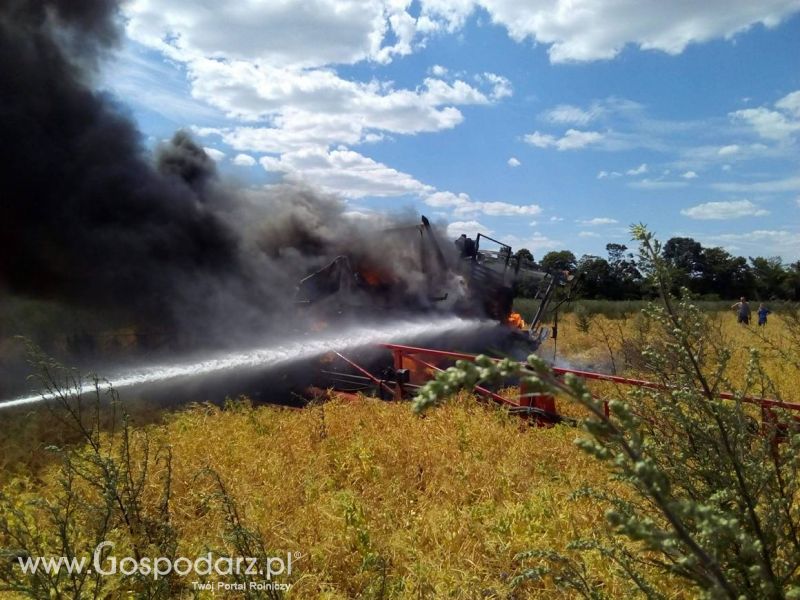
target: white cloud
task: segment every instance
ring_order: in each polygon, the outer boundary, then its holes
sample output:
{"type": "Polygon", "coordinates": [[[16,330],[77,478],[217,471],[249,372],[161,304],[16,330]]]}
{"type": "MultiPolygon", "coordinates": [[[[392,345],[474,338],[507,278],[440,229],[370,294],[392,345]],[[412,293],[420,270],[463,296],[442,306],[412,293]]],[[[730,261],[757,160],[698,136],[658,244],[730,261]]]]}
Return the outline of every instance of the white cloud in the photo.
{"type": "Polygon", "coordinates": [[[524,141],[532,145],[542,148],[544,148],[555,145],[556,141],[555,135],[543,134],[538,131],[524,136],[524,141]]]}
{"type": "Polygon", "coordinates": [[[715,183],[710,186],[714,189],[725,192],[730,192],[737,193],[741,192],[762,193],[772,193],[791,192],[800,190],[800,176],[794,176],[780,179],[756,182],[739,182],[715,183]]]}
{"type": "MultiPolygon", "coordinates": [[[[682,120],[655,118],[648,115],[646,107],[638,103],[622,98],[609,97],[591,102],[584,106],[560,105],[540,113],[539,118],[549,122],[573,122],[576,129],[586,130],[591,122],[591,132],[603,137],[593,139],[591,147],[604,151],[616,152],[643,149],[676,157],[667,166],[680,173],[692,170],[697,174],[713,165],[725,162],[742,162],[755,159],[792,159],[797,149],[784,141],[776,143],[749,142],[741,139],[750,132],[728,114],[723,113],[716,117],[682,120]],[[731,140],[737,143],[727,143],[723,140],[731,140]]],[[[528,135],[525,141],[539,147],[561,147],[570,145],[555,132],[548,132],[540,129],[528,135]]],[[[780,101],[788,107],[794,106],[795,98],[790,94],[780,101]]],[[[599,179],[610,178],[612,170],[604,169],[597,174],[599,179]]],[[[629,171],[631,175],[641,175],[634,166],[629,171]]]]}
{"type": "Polygon", "coordinates": [[[331,151],[309,148],[283,154],[279,158],[263,157],[259,161],[265,170],[283,174],[285,179],[306,182],[320,187],[327,191],[351,198],[358,198],[368,196],[381,196],[386,197],[408,195],[420,195],[434,192],[433,188],[418,181],[410,175],[394,169],[346,148],[339,148],[331,151]]]}
{"type": "Polygon", "coordinates": [[[741,110],[730,113],[731,118],[735,121],[744,122],[753,128],[763,138],[779,141],[784,141],[800,130],[800,89],[783,97],[774,104],[777,110],[761,107],[741,110]]]}
{"type": "Polygon", "coordinates": [[[485,72],[475,77],[476,81],[491,89],[489,96],[494,101],[513,95],[513,87],[510,81],[505,77],[489,72],[485,72]]]}
{"type": "Polygon", "coordinates": [[[714,220],[731,219],[752,216],[764,216],[770,214],[767,210],[760,208],[755,204],[748,200],[737,200],[733,201],[723,201],[703,203],[686,209],[681,210],[681,214],[689,217],[693,219],[708,220],[714,220]]]}
{"type": "Polygon", "coordinates": [[[646,173],[648,170],[648,165],[645,163],[641,163],[638,167],[627,170],[626,174],[630,176],[634,176],[646,173]]]}
{"type": "Polygon", "coordinates": [[[597,217],[592,219],[584,220],[578,220],[577,222],[583,225],[594,226],[603,225],[614,224],[618,223],[618,220],[612,218],[606,217],[597,217]]]}
{"type": "MultiPolygon", "coordinates": [[[[703,240],[706,245],[714,244],[723,246],[731,250],[740,251],[746,255],[755,256],[780,256],[787,260],[795,260],[800,259],[800,232],[783,229],[773,230],[761,230],[739,233],[732,233],[707,236],[703,240]]],[[[701,239],[705,236],[696,236],[701,239]]]]}
{"type": "Polygon", "coordinates": [[[593,238],[600,237],[598,233],[590,231],[580,231],[578,234],[579,237],[585,238],[589,238],[589,237],[593,238]]]}
{"type": "Polygon", "coordinates": [[[173,0],[167,4],[154,0],[134,0],[125,5],[128,35],[136,41],[161,50],[173,56],[223,56],[234,59],[246,59],[274,65],[309,68],[330,64],[350,64],[364,60],[387,62],[392,56],[410,54],[418,22],[405,9],[403,3],[374,0],[304,0],[273,2],[215,3],[200,10],[192,0],[173,0]],[[384,44],[391,37],[395,44],[384,44]]]}
{"type": "Polygon", "coordinates": [[[515,246],[519,248],[527,248],[534,252],[541,252],[546,250],[550,250],[564,246],[563,242],[559,240],[550,238],[538,231],[535,231],[531,237],[524,238],[515,246]]]}
{"type": "Polygon", "coordinates": [[[110,90],[127,104],[144,106],[179,127],[185,126],[187,121],[220,119],[221,115],[220,111],[187,95],[181,86],[175,85],[175,79],[181,75],[178,67],[166,61],[153,61],[145,49],[126,44],[102,70],[100,86],[110,90]]]}
{"type": "Polygon", "coordinates": [[[515,249],[526,248],[532,251],[537,256],[546,251],[564,247],[564,243],[559,240],[551,238],[539,231],[534,231],[532,235],[522,237],[514,235],[503,236],[502,240],[511,245],[515,249]]]}
{"type": "MultiPolygon", "coordinates": [[[[548,122],[558,124],[570,124],[585,129],[591,122],[593,132],[602,135],[602,139],[596,140],[598,148],[607,151],[622,151],[643,148],[659,152],[675,151],[674,143],[677,136],[687,137],[691,133],[703,134],[708,132],[708,122],[682,121],[650,118],[644,105],[624,98],[610,97],[604,99],[595,100],[584,107],[568,105],[560,105],[540,113],[539,117],[548,122]]],[[[539,132],[539,136],[534,136],[533,141],[538,141],[545,145],[554,143],[558,137],[539,132]]]]}
{"type": "Polygon", "coordinates": [[[203,149],[207,155],[211,158],[216,162],[220,162],[221,160],[225,158],[226,154],[223,152],[217,149],[209,147],[204,147],[203,149]]]}
{"type": "Polygon", "coordinates": [[[537,147],[543,148],[554,147],[561,151],[568,150],[579,149],[598,142],[604,138],[601,133],[590,131],[581,131],[573,129],[569,129],[562,137],[558,138],[549,134],[543,134],[538,131],[524,136],[524,141],[537,147]]]}
{"type": "Polygon", "coordinates": [[[602,170],[597,174],[597,179],[614,178],[620,177],[622,175],[620,172],[614,171],[608,172],[610,171],[602,170]]]}
{"type": "Polygon", "coordinates": [[[682,178],[687,179],[694,179],[698,177],[698,175],[695,171],[691,170],[684,172],[681,176],[682,178]]]}
{"type": "Polygon", "coordinates": [[[526,215],[531,216],[540,214],[542,209],[537,204],[519,205],[496,201],[473,201],[466,193],[456,194],[445,191],[430,192],[423,200],[427,205],[437,208],[450,208],[455,216],[464,216],[476,213],[480,213],[491,216],[521,216],[526,215]]]}
{"type": "Polygon", "coordinates": [[[550,219],[551,222],[559,222],[564,221],[564,218],[556,216],[551,216],[550,219]]]}
{"type": "Polygon", "coordinates": [[[727,145],[719,148],[717,152],[719,156],[728,156],[736,154],[740,151],[740,147],[735,144],[727,145]]]}
{"type": "MultiPolygon", "coordinates": [[[[278,71],[262,66],[226,64],[215,61],[200,61],[211,70],[193,80],[193,94],[226,111],[232,118],[268,120],[270,126],[240,126],[224,128],[205,128],[196,130],[202,135],[217,134],[237,151],[275,153],[293,151],[312,146],[318,147],[379,141],[385,134],[411,134],[451,129],[463,121],[463,114],[453,105],[488,104],[501,92],[502,83],[488,83],[483,92],[459,80],[450,83],[429,78],[416,90],[394,89],[386,83],[347,81],[326,70],[296,72],[278,71]]],[[[197,74],[198,62],[189,70],[197,74]]]]}
{"type": "Polygon", "coordinates": [[[456,214],[467,212],[474,212],[478,211],[485,214],[493,216],[507,216],[530,215],[536,215],[541,213],[541,207],[535,204],[519,205],[496,201],[486,201],[484,202],[474,202],[466,208],[458,207],[455,211],[456,214]]]}
{"type": "Polygon", "coordinates": [[[457,194],[447,191],[440,191],[419,181],[409,174],[399,171],[345,147],[340,147],[334,150],[327,150],[316,148],[306,148],[283,154],[279,157],[265,156],[258,161],[266,171],[281,174],[285,179],[316,185],[329,192],[336,193],[349,198],[358,198],[370,196],[387,197],[410,195],[419,197],[430,207],[450,210],[454,216],[463,218],[480,214],[497,217],[506,216],[534,216],[541,213],[541,207],[535,204],[520,205],[497,201],[474,201],[466,194],[457,194]]]}
{"type": "Polygon", "coordinates": [[[234,157],[232,161],[235,165],[240,166],[253,166],[256,164],[256,160],[252,156],[243,153],[239,153],[234,157]]]}
{"type": "Polygon", "coordinates": [[[507,164],[511,167],[513,168],[518,167],[522,164],[521,163],[516,157],[512,157],[508,159],[507,164]]]}
{"type": "MultiPolygon", "coordinates": [[[[486,10],[494,23],[505,26],[514,40],[533,39],[549,46],[552,62],[612,58],[627,44],[677,53],[688,44],[731,35],[758,22],[772,27],[798,7],[798,0],[714,0],[675,7],[656,0],[536,0],[419,0],[283,0],[276,2],[213,3],[200,10],[190,0],[175,0],[165,5],[155,0],[130,0],[122,4],[128,37],[148,48],[158,50],[189,79],[193,104],[241,121],[230,126],[196,129],[202,135],[217,135],[237,152],[270,154],[261,163],[295,178],[314,156],[323,163],[311,168],[308,178],[352,198],[374,189],[381,195],[415,194],[424,197],[436,191],[413,177],[345,148],[402,135],[447,130],[463,122],[462,106],[489,105],[513,94],[510,80],[496,73],[462,74],[433,64],[429,77],[400,88],[387,79],[355,80],[342,65],[367,64],[364,72],[421,48],[430,36],[456,32],[479,5],[486,10]],[[348,160],[349,153],[361,158],[348,160]]],[[[543,115],[550,123],[576,126],[559,135],[535,132],[524,137],[533,146],[563,151],[591,147],[614,150],[642,147],[661,151],[670,145],[661,133],[679,130],[686,124],[643,119],[642,107],[631,100],[609,99],[581,108],[563,103],[543,115]],[[582,130],[612,113],[640,126],[630,131],[592,125],[593,131],[582,130]]],[[[731,118],[774,136],[782,125],[770,113],[780,114],[790,124],[800,111],[800,90],[783,97],[771,106],[739,111],[731,118]]],[[[745,153],[735,145],[714,148],[714,153],[733,148],[730,161],[740,160],[745,153]]],[[[481,203],[481,211],[509,211],[507,203],[481,203]]],[[[643,180],[642,187],[675,187],[681,183],[643,180]]],[[[749,153],[767,155],[767,147],[753,144],[749,153]]]]}
{"type": "Polygon", "coordinates": [[[276,127],[255,127],[241,126],[229,128],[196,128],[195,132],[202,136],[218,135],[227,144],[239,151],[270,153],[275,154],[309,148],[325,148],[334,143],[355,144],[361,142],[364,132],[359,123],[351,121],[344,116],[335,116],[305,113],[292,111],[275,119],[276,127]]]}
{"type": "Polygon", "coordinates": [[[382,213],[366,209],[353,209],[342,212],[342,217],[343,217],[352,221],[374,221],[382,216],[382,213]]]}
{"type": "Polygon", "coordinates": [[[596,104],[587,110],[571,105],[559,105],[547,111],[542,115],[544,119],[552,123],[557,124],[585,125],[598,116],[603,110],[596,104]]]}
{"type": "Polygon", "coordinates": [[[781,145],[774,145],[769,146],[757,142],[748,144],[733,144],[720,146],[711,144],[694,146],[680,150],[680,159],[672,163],[676,169],[697,171],[704,168],[719,164],[742,163],[751,160],[773,158],[786,158],[793,153],[788,148],[781,145]]]}
{"type": "Polygon", "coordinates": [[[479,232],[490,235],[494,232],[493,231],[479,222],[474,220],[468,221],[457,221],[449,223],[446,230],[449,238],[456,238],[465,233],[468,237],[475,238],[479,232]]]}
{"type": "MultiPolygon", "coordinates": [[[[545,0],[534,2],[522,0],[477,0],[474,4],[486,9],[493,23],[505,26],[513,40],[520,41],[530,38],[547,46],[551,62],[587,61],[614,58],[628,45],[635,45],[644,50],[656,50],[679,55],[688,45],[720,38],[728,39],[758,23],[771,28],[799,9],[796,0],[711,0],[676,4],[659,0],[599,0],[576,2],[569,0],[545,0]]],[[[465,0],[424,0],[423,10],[460,25],[473,10],[473,3],[465,0]]]]}
{"type": "Polygon", "coordinates": [[[646,190],[657,190],[681,188],[686,186],[688,182],[682,181],[675,181],[660,179],[651,179],[645,178],[638,181],[630,182],[627,187],[646,190]]]}
{"type": "Polygon", "coordinates": [[[791,93],[778,100],[775,104],[776,107],[785,112],[792,115],[797,118],[800,118],[800,90],[791,93]]]}
{"type": "Polygon", "coordinates": [[[785,140],[800,129],[800,120],[794,120],[779,112],[761,107],[760,108],[740,110],[730,114],[736,120],[742,121],[753,127],[761,137],[774,140],[785,140]]]}
{"type": "Polygon", "coordinates": [[[343,127],[335,119],[355,121],[357,130],[379,129],[397,133],[413,133],[451,128],[464,119],[454,105],[485,105],[508,92],[503,81],[485,81],[481,90],[460,80],[448,82],[435,78],[426,78],[417,89],[396,89],[389,83],[376,81],[362,82],[343,79],[330,69],[301,70],[275,67],[244,61],[224,61],[197,57],[187,64],[193,95],[224,111],[231,118],[251,121],[269,119],[279,128],[301,130],[304,120],[311,117],[315,124],[333,121],[337,130],[343,127]]]}
{"type": "Polygon", "coordinates": [[[754,230],[754,231],[742,234],[721,234],[718,238],[735,239],[749,241],[756,241],[770,239],[780,239],[796,243],[800,242],[800,236],[796,233],[785,230],[754,230]]]}
{"type": "Polygon", "coordinates": [[[396,89],[391,81],[359,81],[339,76],[333,65],[370,61],[384,64],[394,56],[409,54],[443,23],[434,23],[428,13],[412,18],[407,3],[390,0],[287,0],[279,2],[218,3],[200,10],[190,0],[176,0],[165,7],[153,0],[132,0],[124,6],[128,34],[133,40],[162,52],[169,60],[182,64],[191,86],[192,97],[222,111],[228,118],[259,123],[258,127],[230,127],[204,132],[219,134],[238,151],[277,153],[290,152],[311,146],[324,147],[382,140],[384,133],[403,134],[438,131],[455,127],[464,119],[457,106],[490,104],[513,94],[510,80],[488,71],[475,76],[473,85],[459,79],[444,81],[447,70],[439,65],[431,69],[433,75],[412,88],[396,89]]]}

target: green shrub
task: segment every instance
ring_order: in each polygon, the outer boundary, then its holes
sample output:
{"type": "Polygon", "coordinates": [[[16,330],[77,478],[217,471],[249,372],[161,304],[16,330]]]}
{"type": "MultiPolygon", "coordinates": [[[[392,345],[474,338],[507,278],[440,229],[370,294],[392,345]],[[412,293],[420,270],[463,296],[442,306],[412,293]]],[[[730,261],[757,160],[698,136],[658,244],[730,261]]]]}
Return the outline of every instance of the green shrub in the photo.
{"type": "Polygon", "coordinates": [[[582,380],[570,375],[558,379],[545,362],[532,354],[526,366],[509,360],[494,362],[483,356],[474,363],[462,361],[421,388],[413,406],[421,413],[461,387],[512,376],[522,378],[531,391],[561,394],[582,406],[591,415],[581,422],[585,435],[576,441],[582,449],[608,467],[613,480],[623,485],[623,489],[577,489],[575,497],[591,496],[605,503],[612,537],[599,532],[591,539],[576,539],[565,549],[536,548],[519,556],[523,564],[516,582],[548,577],[557,585],[587,598],[604,598],[602,585],[594,581],[581,559],[581,553],[598,552],[612,561],[635,588],[648,598],[666,598],[659,575],[683,579],[695,595],[711,598],[800,598],[800,435],[795,420],[773,408],[774,421],[765,423],[761,431],[754,424],[752,407],[743,400],[747,394],[776,392],[761,365],[759,353],[753,349],[744,382],[731,401],[720,399],[720,390],[731,388],[728,370],[731,353],[726,341],[710,334],[708,315],[687,297],[677,300],[668,295],[672,285],[657,242],[641,225],[632,231],[641,244],[641,258],[662,296],[662,306],[649,306],[643,311],[653,334],[640,349],[651,373],[668,386],[663,389],[635,388],[624,397],[609,401],[609,415],[582,380]],[[786,441],[778,444],[778,427],[785,427],[786,441]]]}

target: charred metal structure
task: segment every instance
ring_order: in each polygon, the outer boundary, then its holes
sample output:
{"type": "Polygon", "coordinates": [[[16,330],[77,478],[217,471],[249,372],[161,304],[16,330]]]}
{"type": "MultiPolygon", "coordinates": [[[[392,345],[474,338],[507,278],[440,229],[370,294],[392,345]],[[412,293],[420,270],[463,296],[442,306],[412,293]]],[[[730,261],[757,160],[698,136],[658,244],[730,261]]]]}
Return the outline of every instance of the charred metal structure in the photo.
{"type": "Polygon", "coordinates": [[[512,252],[511,246],[481,233],[473,239],[463,235],[453,243],[444,243],[423,215],[419,225],[385,230],[385,236],[407,236],[409,252],[377,266],[372,256],[356,253],[339,255],[328,264],[300,281],[296,295],[297,304],[307,308],[321,320],[330,319],[342,314],[357,314],[362,317],[372,313],[384,314],[388,311],[441,312],[465,317],[488,318],[507,325],[527,338],[535,348],[547,337],[548,331],[541,324],[556,289],[572,279],[568,273],[540,271],[512,252]],[[515,282],[522,277],[536,281],[538,306],[527,322],[513,310],[515,282]]]}

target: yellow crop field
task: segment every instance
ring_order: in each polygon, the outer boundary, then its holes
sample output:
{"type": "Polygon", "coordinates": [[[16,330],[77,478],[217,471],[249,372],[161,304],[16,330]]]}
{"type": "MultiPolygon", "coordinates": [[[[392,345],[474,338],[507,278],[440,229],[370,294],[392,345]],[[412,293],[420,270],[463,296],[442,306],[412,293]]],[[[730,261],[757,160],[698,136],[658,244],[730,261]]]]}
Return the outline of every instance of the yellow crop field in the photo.
{"type": "MultiPolygon", "coordinates": [[[[717,312],[709,316],[708,336],[728,348],[732,354],[728,371],[732,389],[742,385],[751,349],[757,350],[763,356],[765,371],[776,388],[751,389],[750,394],[772,396],[777,392],[782,399],[798,401],[797,379],[800,354],[792,328],[796,326],[789,317],[778,314],[770,316],[767,326],[762,328],[755,325],[745,326],[737,324],[734,312],[717,312]],[[794,357],[794,361],[787,362],[786,357],[794,357]]],[[[602,315],[594,315],[589,319],[588,330],[582,329],[575,313],[564,316],[560,325],[556,349],[556,362],[565,361],[566,365],[608,372],[615,370],[621,374],[641,374],[645,369],[638,368],[638,357],[633,352],[636,339],[647,338],[649,331],[645,328],[645,320],[636,313],[624,319],[612,319],[602,315]]],[[[545,359],[553,359],[553,340],[548,340],[539,352],[545,359]]]]}
{"type": "MultiPolygon", "coordinates": [[[[571,499],[572,492],[586,485],[626,492],[620,484],[609,481],[607,470],[573,444],[580,430],[566,426],[536,428],[496,407],[483,404],[465,392],[420,417],[406,404],[336,397],[302,410],[252,405],[244,399],[222,408],[197,404],[165,416],[163,422],[132,430],[132,461],[151,465],[142,476],[142,512],[155,523],[168,505],[178,556],[196,557],[209,553],[236,555],[237,548],[231,527],[231,507],[251,535],[272,554],[292,557],[292,572],[280,580],[292,584],[287,598],[570,598],[546,579],[515,585],[514,578],[530,564],[515,558],[521,551],[553,549],[562,553],[572,539],[602,537],[607,530],[603,507],[592,499],[571,499]],[[170,471],[154,453],[144,455],[145,435],[150,447],[171,452],[170,471]],[[172,481],[167,506],[162,495],[165,476],[172,481]]],[[[570,314],[561,323],[556,358],[580,366],[613,366],[620,373],[637,374],[634,357],[626,356],[626,343],[645,332],[637,316],[620,321],[594,316],[587,328],[570,314]]],[[[728,313],[713,316],[714,335],[728,340],[733,350],[732,384],[745,367],[750,347],[762,351],[777,394],[797,402],[796,369],[786,365],[779,352],[798,352],[784,334],[787,324],[776,314],[765,331],[738,326],[728,313]]],[[[40,497],[58,503],[65,474],[54,461],[33,475],[7,481],[3,493],[7,501],[0,515],[21,522],[35,523],[41,546],[57,554],[60,538],[40,497]]],[[[595,551],[583,555],[591,585],[611,598],[635,597],[629,583],[618,575],[610,561],[595,551]]],[[[76,548],[90,548],[96,511],[91,503],[74,507],[76,548]]],[[[660,589],[669,598],[688,597],[686,588],[661,574],[660,589]]],[[[211,597],[213,592],[193,590],[190,576],[170,595],[211,597]]],[[[130,549],[130,541],[122,525],[111,535],[120,548],[130,549]]],[[[80,496],[100,503],[101,493],[84,485],[80,496]]],[[[596,393],[611,397],[620,392],[607,384],[593,387],[596,393]]],[[[217,590],[213,597],[240,597],[240,592],[217,590]]],[[[552,340],[540,351],[545,358],[552,358],[552,340]]],[[[567,414],[580,414],[573,408],[561,406],[567,414]]],[[[124,586],[112,592],[124,597],[124,586]]],[[[5,546],[9,533],[0,531],[5,546]]]]}
{"type": "MultiPolygon", "coordinates": [[[[514,418],[463,395],[422,419],[412,414],[408,406],[365,398],[357,401],[336,400],[301,411],[243,405],[227,410],[198,405],[172,416],[164,426],[151,428],[150,435],[170,445],[173,453],[173,525],[180,532],[180,556],[200,556],[212,548],[226,548],[224,515],[213,502],[217,487],[212,477],[199,475],[208,466],[218,472],[247,522],[259,530],[269,548],[279,554],[298,552],[302,556],[293,563],[291,598],[407,597],[508,598],[510,579],[522,566],[513,559],[517,553],[534,548],[563,547],[572,536],[587,535],[605,526],[602,511],[587,501],[569,501],[571,491],[586,483],[604,483],[605,473],[572,443],[577,434],[573,428],[531,429],[514,418]]],[[[593,577],[616,597],[625,597],[625,588],[615,578],[609,565],[599,558],[592,566],[593,577]]],[[[6,486],[21,497],[56,489],[55,469],[37,481],[6,486]]],[[[554,590],[527,585],[512,597],[553,597],[554,590]]],[[[150,507],[155,510],[159,472],[155,471],[150,507]]]]}

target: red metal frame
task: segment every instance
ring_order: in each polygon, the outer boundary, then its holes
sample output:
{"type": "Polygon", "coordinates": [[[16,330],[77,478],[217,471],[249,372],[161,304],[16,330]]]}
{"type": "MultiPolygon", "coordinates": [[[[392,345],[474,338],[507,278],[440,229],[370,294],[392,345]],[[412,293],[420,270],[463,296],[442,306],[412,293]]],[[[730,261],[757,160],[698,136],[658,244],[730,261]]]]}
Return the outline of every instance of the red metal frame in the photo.
{"type": "MultiPolygon", "coordinates": [[[[547,426],[559,417],[554,396],[546,394],[531,394],[522,389],[520,396],[515,399],[506,398],[482,386],[476,386],[475,391],[481,396],[502,405],[523,409],[535,409],[531,411],[521,411],[521,414],[533,417],[537,425],[547,426]]],[[[404,359],[433,371],[442,372],[442,364],[435,364],[436,361],[464,360],[475,361],[476,355],[472,354],[395,344],[381,344],[393,354],[394,368],[397,370],[405,368],[404,359]],[[424,355],[428,360],[419,357],[424,355]]],[[[800,403],[783,402],[778,400],[751,396],[740,396],[727,392],[717,392],[715,396],[727,400],[736,400],[760,406],[762,414],[762,431],[770,431],[779,439],[784,438],[786,433],[782,427],[775,428],[777,419],[773,409],[778,408],[796,411],[800,411],[800,403]]],[[[669,386],[655,382],[575,369],[553,367],[553,373],[562,376],[569,373],[585,379],[609,382],[617,384],[663,390],[669,389],[669,386]]],[[[389,387],[343,356],[339,355],[376,383],[380,383],[385,389],[389,387]]],[[[403,385],[398,382],[392,392],[396,399],[402,399],[404,395],[403,385]]],[[[605,411],[608,415],[608,403],[604,402],[605,411]]],[[[793,418],[800,423],[800,417],[793,418]]]]}
{"type": "MultiPolygon", "coordinates": [[[[491,391],[481,386],[475,386],[474,390],[483,396],[502,404],[508,404],[514,406],[518,406],[518,404],[491,391]]],[[[403,354],[403,356],[425,367],[441,372],[443,369],[419,358],[413,354],[403,354]]],[[[394,367],[396,368],[403,368],[402,367],[394,367]]]]}
{"type": "MultiPolygon", "coordinates": [[[[529,393],[524,390],[516,399],[506,398],[482,386],[475,386],[474,390],[480,396],[507,407],[519,409],[527,409],[520,412],[523,416],[531,416],[537,425],[549,425],[560,418],[557,412],[554,396],[547,394],[539,394],[529,393]]],[[[405,368],[404,360],[408,360],[433,371],[439,372],[443,370],[441,366],[420,358],[419,354],[430,357],[434,360],[453,360],[461,359],[475,361],[476,355],[464,353],[431,349],[395,344],[381,344],[385,348],[391,350],[393,354],[394,368],[397,370],[405,368]]],[[[402,386],[398,384],[396,396],[403,397],[403,392],[402,386]]]]}
{"type": "Polygon", "coordinates": [[[396,396],[396,390],[392,388],[387,384],[373,375],[368,371],[346,357],[337,351],[332,352],[374,383],[378,385],[392,396],[396,396]]]}
{"type": "MultiPolygon", "coordinates": [[[[560,375],[570,373],[585,379],[607,381],[620,384],[662,390],[669,389],[669,386],[650,381],[627,378],[599,373],[572,369],[559,368],[553,367],[553,372],[560,375]]],[[[722,399],[731,400],[739,399],[743,402],[762,406],[800,411],[800,404],[751,396],[738,396],[732,393],[726,392],[717,392],[715,395],[722,399]]]]}

